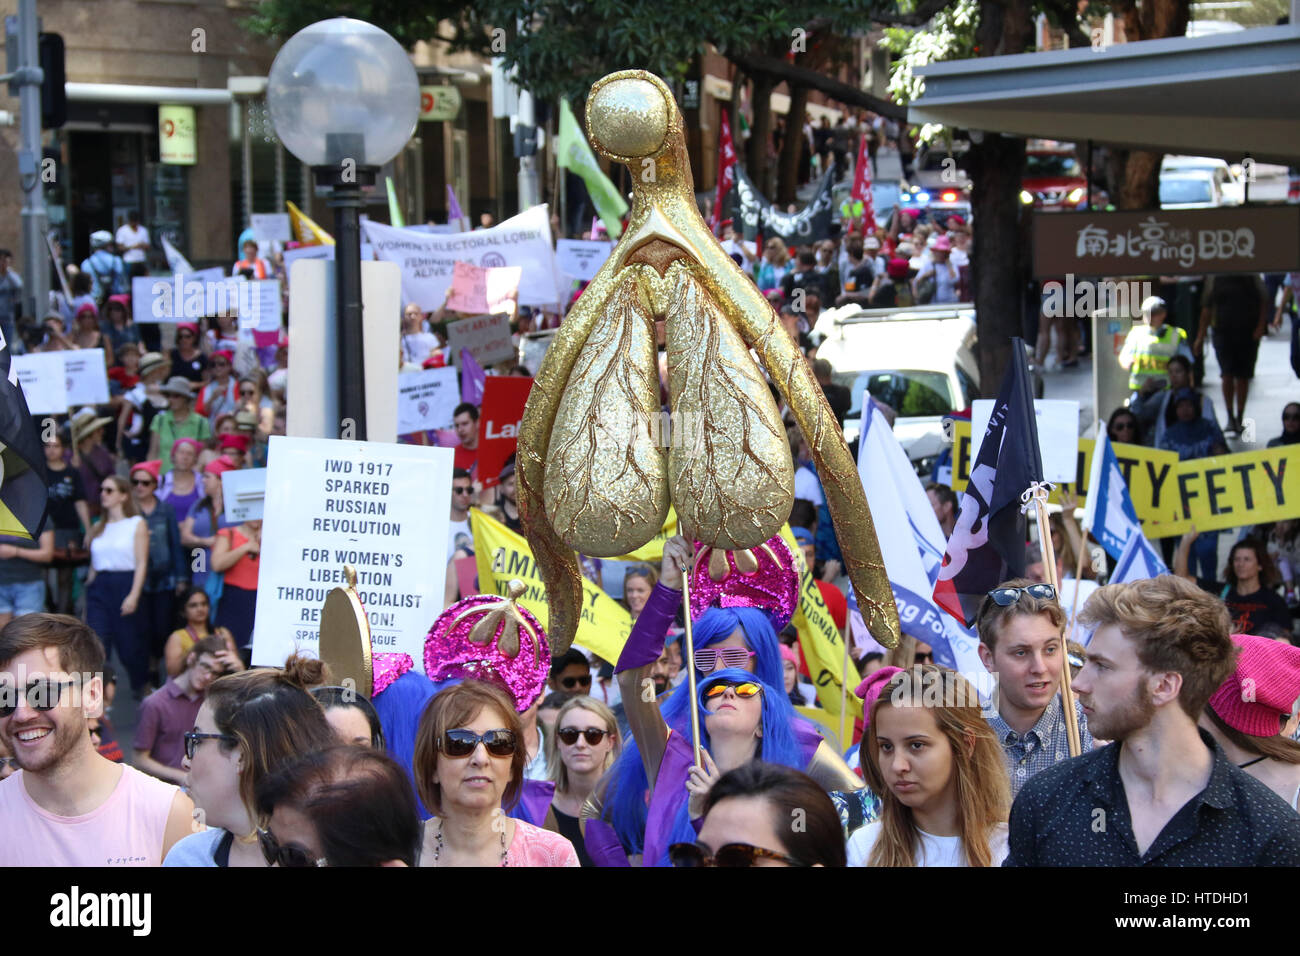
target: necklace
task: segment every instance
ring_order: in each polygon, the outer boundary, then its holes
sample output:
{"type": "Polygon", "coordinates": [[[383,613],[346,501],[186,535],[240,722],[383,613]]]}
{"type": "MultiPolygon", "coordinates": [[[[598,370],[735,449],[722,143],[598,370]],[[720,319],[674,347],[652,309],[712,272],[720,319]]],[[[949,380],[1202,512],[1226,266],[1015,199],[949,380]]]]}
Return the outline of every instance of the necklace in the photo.
{"type": "Polygon", "coordinates": [[[1260,756],[1250,760],[1249,760],[1244,763],[1238,764],[1238,767],[1243,769],[1266,759],[1266,756],[1260,756]]]}
{"type": "MultiPolygon", "coordinates": [[[[436,835],[436,842],[433,860],[435,866],[437,866],[443,847],[443,821],[440,817],[436,835]]],[[[507,847],[504,825],[500,831],[501,847],[501,855],[500,866],[505,867],[508,865],[507,860],[507,847]]]]}

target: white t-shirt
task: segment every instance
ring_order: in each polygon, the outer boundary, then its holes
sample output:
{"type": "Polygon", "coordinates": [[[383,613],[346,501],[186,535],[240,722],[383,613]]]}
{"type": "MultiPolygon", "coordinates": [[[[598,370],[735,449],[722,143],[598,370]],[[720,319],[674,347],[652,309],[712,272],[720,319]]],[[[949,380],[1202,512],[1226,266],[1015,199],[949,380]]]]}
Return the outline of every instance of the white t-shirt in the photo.
{"type": "Polygon", "coordinates": [[[137,526],[145,519],[137,515],[123,518],[107,524],[104,529],[91,543],[91,558],[92,568],[96,571],[134,571],[135,565],[134,540],[137,526]]]}
{"type": "Polygon", "coordinates": [[[805,467],[801,467],[795,470],[795,498],[806,500],[819,507],[824,503],[824,496],[815,474],[805,467]]]}
{"type": "Polygon", "coordinates": [[[146,255],[144,250],[128,248],[141,243],[148,244],[150,240],[148,229],[142,225],[134,229],[127,223],[117,229],[115,236],[116,243],[123,249],[122,256],[123,261],[127,263],[142,262],[146,261],[146,255]]]}
{"type": "MultiPolygon", "coordinates": [[[[961,838],[957,836],[937,836],[918,830],[919,844],[915,852],[920,867],[963,867],[967,866],[961,838]]],[[[882,823],[878,821],[862,826],[848,840],[847,847],[848,867],[866,866],[875,842],[882,830],[882,823]]],[[[1008,826],[1004,822],[995,825],[990,835],[991,864],[999,867],[1008,854],[1008,826]]]]}
{"type": "Polygon", "coordinates": [[[463,535],[466,540],[463,544],[471,551],[473,547],[473,537],[468,519],[461,521],[449,521],[448,552],[448,561],[457,548],[457,539],[463,535]]]}

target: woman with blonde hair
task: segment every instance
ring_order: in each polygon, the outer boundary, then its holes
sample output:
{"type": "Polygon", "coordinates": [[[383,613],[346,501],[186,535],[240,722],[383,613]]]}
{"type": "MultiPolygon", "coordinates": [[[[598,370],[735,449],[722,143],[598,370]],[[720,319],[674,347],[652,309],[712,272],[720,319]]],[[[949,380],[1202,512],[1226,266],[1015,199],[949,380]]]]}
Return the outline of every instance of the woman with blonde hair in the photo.
{"type": "Polygon", "coordinates": [[[554,733],[546,735],[549,779],[556,785],[546,825],[574,844],[582,866],[595,866],[586,851],[579,816],[582,807],[617,754],[620,746],[617,718],[606,704],[589,696],[577,696],[566,701],[557,712],[554,733]]]}
{"type": "Polygon", "coordinates": [[[983,716],[977,690],[958,673],[932,665],[919,665],[894,675],[873,704],[869,726],[860,746],[861,764],[868,787],[882,798],[881,818],[855,832],[848,842],[849,866],[998,866],[1007,855],[1010,785],[1003,754],[996,738],[983,716]]]}
{"type": "Polygon", "coordinates": [[[766,293],[773,290],[781,290],[783,281],[789,269],[789,252],[783,241],[777,237],[771,237],[764,245],[762,262],[758,267],[756,278],[760,291],[766,293]]]}
{"type": "Polygon", "coordinates": [[[623,583],[623,602],[629,611],[634,623],[649,598],[659,578],[657,570],[650,565],[641,564],[630,567],[625,575],[623,583]]]}

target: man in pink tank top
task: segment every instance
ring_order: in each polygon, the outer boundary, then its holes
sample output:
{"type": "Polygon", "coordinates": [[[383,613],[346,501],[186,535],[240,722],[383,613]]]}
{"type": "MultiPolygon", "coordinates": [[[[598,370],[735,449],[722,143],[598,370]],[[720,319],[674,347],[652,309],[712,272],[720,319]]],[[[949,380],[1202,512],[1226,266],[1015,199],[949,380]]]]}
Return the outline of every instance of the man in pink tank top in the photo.
{"type": "Polygon", "coordinates": [[[86,720],[102,713],[104,650],[93,631],[75,618],[63,615],[30,614],[13,619],[0,632],[0,738],[15,758],[20,771],[0,782],[0,866],[158,866],[173,844],[195,830],[192,801],[176,788],[129,767],[111,762],[96,752],[86,720]]]}

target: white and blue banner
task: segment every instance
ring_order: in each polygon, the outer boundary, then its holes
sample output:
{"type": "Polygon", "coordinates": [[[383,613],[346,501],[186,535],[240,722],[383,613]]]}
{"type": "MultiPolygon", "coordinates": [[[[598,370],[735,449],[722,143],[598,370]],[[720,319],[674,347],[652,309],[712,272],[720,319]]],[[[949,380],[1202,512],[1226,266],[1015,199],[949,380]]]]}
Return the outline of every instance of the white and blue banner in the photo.
{"type": "Polygon", "coordinates": [[[1133,534],[1142,537],[1141,527],[1117,459],[1103,425],[1099,423],[1089,477],[1088,493],[1083,522],[1084,531],[1091,534],[1112,558],[1118,559],[1133,534]]]}
{"type": "Polygon", "coordinates": [[[936,664],[958,671],[980,687],[980,676],[986,673],[977,653],[978,641],[974,633],[935,605],[931,596],[945,552],[945,538],[923,486],[883,415],[874,405],[868,393],[862,406],[867,410],[859,444],[858,467],[904,632],[931,646],[936,664]]]}
{"type": "Polygon", "coordinates": [[[1169,573],[1162,556],[1140,532],[1132,535],[1120,555],[1108,583],[1123,583],[1150,578],[1169,573]]]}

